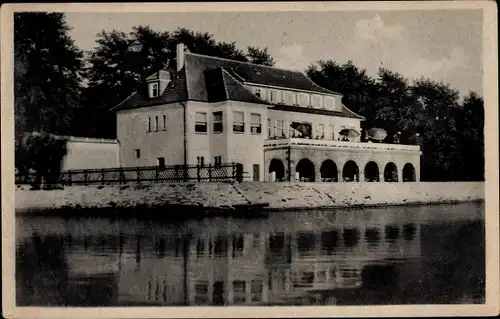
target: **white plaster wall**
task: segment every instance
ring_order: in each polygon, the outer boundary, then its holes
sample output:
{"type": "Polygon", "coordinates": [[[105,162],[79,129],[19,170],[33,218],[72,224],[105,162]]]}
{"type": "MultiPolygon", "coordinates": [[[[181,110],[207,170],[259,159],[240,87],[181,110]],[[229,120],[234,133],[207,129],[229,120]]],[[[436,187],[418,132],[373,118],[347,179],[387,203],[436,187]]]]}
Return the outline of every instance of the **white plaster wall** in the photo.
{"type": "Polygon", "coordinates": [[[238,102],[231,101],[230,103],[228,115],[229,127],[228,149],[229,161],[232,162],[242,163],[248,179],[253,180],[253,165],[257,163],[260,167],[259,181],[264,181],[264,158],[263,147],[264,141],[267,137],[267,107],[262,105],[238,102]],[[245,129],[245,133],[234,133],[232,128],[233,118],[233,111],[240,111],[244,112],[245,129]],[[252,134],[250,130],[250,119],[251,113],[256,113],[261,114],[261,134],[252,134]]]}
{"type": "Polygon", "coordinates": [[[179,103],[168,104],[155,106],[122,111],[117,113],[117,137],[120,144],[120,154],[121,164],[123,167],[144,166],[158,165],[157,157],[164,157],[167,165],[184,164],[184,155],[183,133],[184,129],[183,112],[183,105],[179,103]],[[159,116],[160,131],[155,131],[155,116],[159,116]],[[165,113],[167,120],[166,130],[162,130],[163,126],[162,117],[165,113]],[[152,116],[152,132],[148,132],[148,118],[152,116]],[[136,158],[136,149],[140,149],[140,158],[136,158]]]}
{"type": "Polygon", "coordinates": [[[82,139],[70,140],[67,143],[67,154],[63,159],[62,170],[90,169],[109,168],[117,167],[120,165],[119,158],[119,144],[114,140],[82,139]]]}

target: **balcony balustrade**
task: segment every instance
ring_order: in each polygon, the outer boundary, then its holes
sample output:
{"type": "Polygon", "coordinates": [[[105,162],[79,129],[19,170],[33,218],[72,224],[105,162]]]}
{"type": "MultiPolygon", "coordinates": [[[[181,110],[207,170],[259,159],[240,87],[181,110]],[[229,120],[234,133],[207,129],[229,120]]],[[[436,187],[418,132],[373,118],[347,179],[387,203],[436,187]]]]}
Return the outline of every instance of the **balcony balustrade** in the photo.
{"type": "Polygon", "coordinates": [[[389,144],[385,143],[367,142],[338,141],[334,140],[297,138],[279,138],[277,139],[268,139],[264,141],[264,149],[268,150],[275,148],[291,147],[296,148],[313,148],[336,149],[342,150],[357,149],[377,151],[389,151],[412,152],[420,152],[420,145],[389,144]]]}

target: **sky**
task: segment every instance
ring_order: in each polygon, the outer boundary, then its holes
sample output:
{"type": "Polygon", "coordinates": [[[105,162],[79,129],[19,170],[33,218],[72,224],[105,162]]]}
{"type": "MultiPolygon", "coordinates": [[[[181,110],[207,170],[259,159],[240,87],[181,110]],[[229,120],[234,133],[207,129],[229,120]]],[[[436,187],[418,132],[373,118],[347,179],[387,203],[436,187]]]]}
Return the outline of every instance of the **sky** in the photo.
{"type": "Polygon", "coordinates": [[[129,13],[90,13],[76,12],[66,13],[67,22],[72,29],[70,33],[77,46],[84,50],[94,49],[97,33],[103,30],[110,31],[114,29],[129,33],[133,26],[146,25],[157,31],[173,31],[180,27],[213,34],[216,41],[235,42],[237,47],[244,50],[249,45],[268,48],[278,67],[304,71],[307,66],[320,60],[333,60],[342,64],[351,59],[355,65],[366,70],[373,77],[380,66],[399,73],[411,79],[426,78],[447,83],[465,95],[471,90],[483,95],[483,29],[482,12],[478,10],[457,9],[453,10],[372,11],[241,12],[129,13]]]}

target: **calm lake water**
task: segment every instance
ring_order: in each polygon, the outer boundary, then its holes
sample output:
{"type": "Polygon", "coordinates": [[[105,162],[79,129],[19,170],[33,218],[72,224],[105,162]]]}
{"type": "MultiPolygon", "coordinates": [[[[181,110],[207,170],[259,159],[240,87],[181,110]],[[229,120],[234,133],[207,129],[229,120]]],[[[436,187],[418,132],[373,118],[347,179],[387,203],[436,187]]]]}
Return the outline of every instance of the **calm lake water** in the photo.
{"type": "Polygon", "coordinates": [[[380,208],[359,210],[341,210],[274,213],[268,218],[250,220],[229,218],[218,218],[187,221],[175,224],[149,220],[121,220],[101,218],[17,217],[16,222],[17,253],[16,294],[18,306],[123,306],[210,305],[355,305],[445,303],[485,303],[485,240],[483,203],[464,203],[460,204],[380,208]]]}

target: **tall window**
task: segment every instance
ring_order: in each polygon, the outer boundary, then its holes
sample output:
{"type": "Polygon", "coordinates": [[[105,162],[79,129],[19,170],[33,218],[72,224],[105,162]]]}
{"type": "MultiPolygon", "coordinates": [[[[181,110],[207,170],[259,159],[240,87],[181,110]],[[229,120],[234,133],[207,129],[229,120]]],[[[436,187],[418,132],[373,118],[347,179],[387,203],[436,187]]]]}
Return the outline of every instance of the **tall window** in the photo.
{"type": "Polygon", "coordinates": [[[335,130],[334,125],[330,125],[330,134],[331,140],[335,140],[335,130]]]}
{"type": "Polygon", "coordinates": [[[317,127],[316,137],[320,139],[323,139],[324,137],[324,124],[318,124],[317,127]]]}
{"type": "Polygon", "coordinates": [[[223,131],[223,112],[221,111],[217,111],[219,112],[213,112],[213,132],[215,133],[219,133],[223,131]]]}
{"type": "Polygon", "coordinates": [[[274,137],[273,136],[273,132],[274,134],[273,130],[272,123],[271,119],[268,118],[267,124],[268,128],[268,138],[274,137]]]}
{"type": "Polygon", "coordinates": [[[252,113],[251,116],[251,133],[254,134],[261,134],[261,114],[252,113]]]}
{"type": "Polygon", "coordinates": [[[207,113],[201,112],[196,112],[195,117],[195,132],[200,133],[207,133],[207,113]]]}
{"type": "Polygon", "coordinates": [[[165,169],[165,159],[164,157],[160,157],[156,159],[158,160],[158,165],[161,170],[165,169]]]}
{"type": "Polygon", "coordinates": [[[166,115],[163,115],[163,130],[166,130],[167,120],[167,119],[166,115]]]}
{"type": "Polygon", "coordinates": [[[269,96],[270,98],[269,97],[270,102],[275,103],[279,102],[278,101],[278,96],[279,92],[276,90],[270,90],[269,96]]]}
{"type": "Polygon", "coordinates": [[[252,280],[251,285],[251,301],[261,301],[262,299],[262,297],[263,285],[261,280],[252,280]]]}
{"type": "Polygon", "coordinates": [[[241,133],[245,131],[244,126],[244,113],[240,111],[234,111],[233,116],[233,132],[236,132],[241,133]]]}
{"type": "Polygon", "coordinates": [[[222,164],[222,156],[214,156],[214,166],[216,167],[220,167],[222,164]]]}
{"type": "Polygon", "coordinates": [[[155,116],[155,131],[158,131],[159,129],[159,120],[158,116],[155,116]]]}
{"type": "Polygon", "coordinates": [[[279,137],[284,137],[284,120],[277,120],[276,123],[276,136],[279,137]]]}
{"type": "Polygon", "coordinates": [[[245,281],[233,281],[233,303],[237,304],[246,302],[246,288],[245,281]]]}

